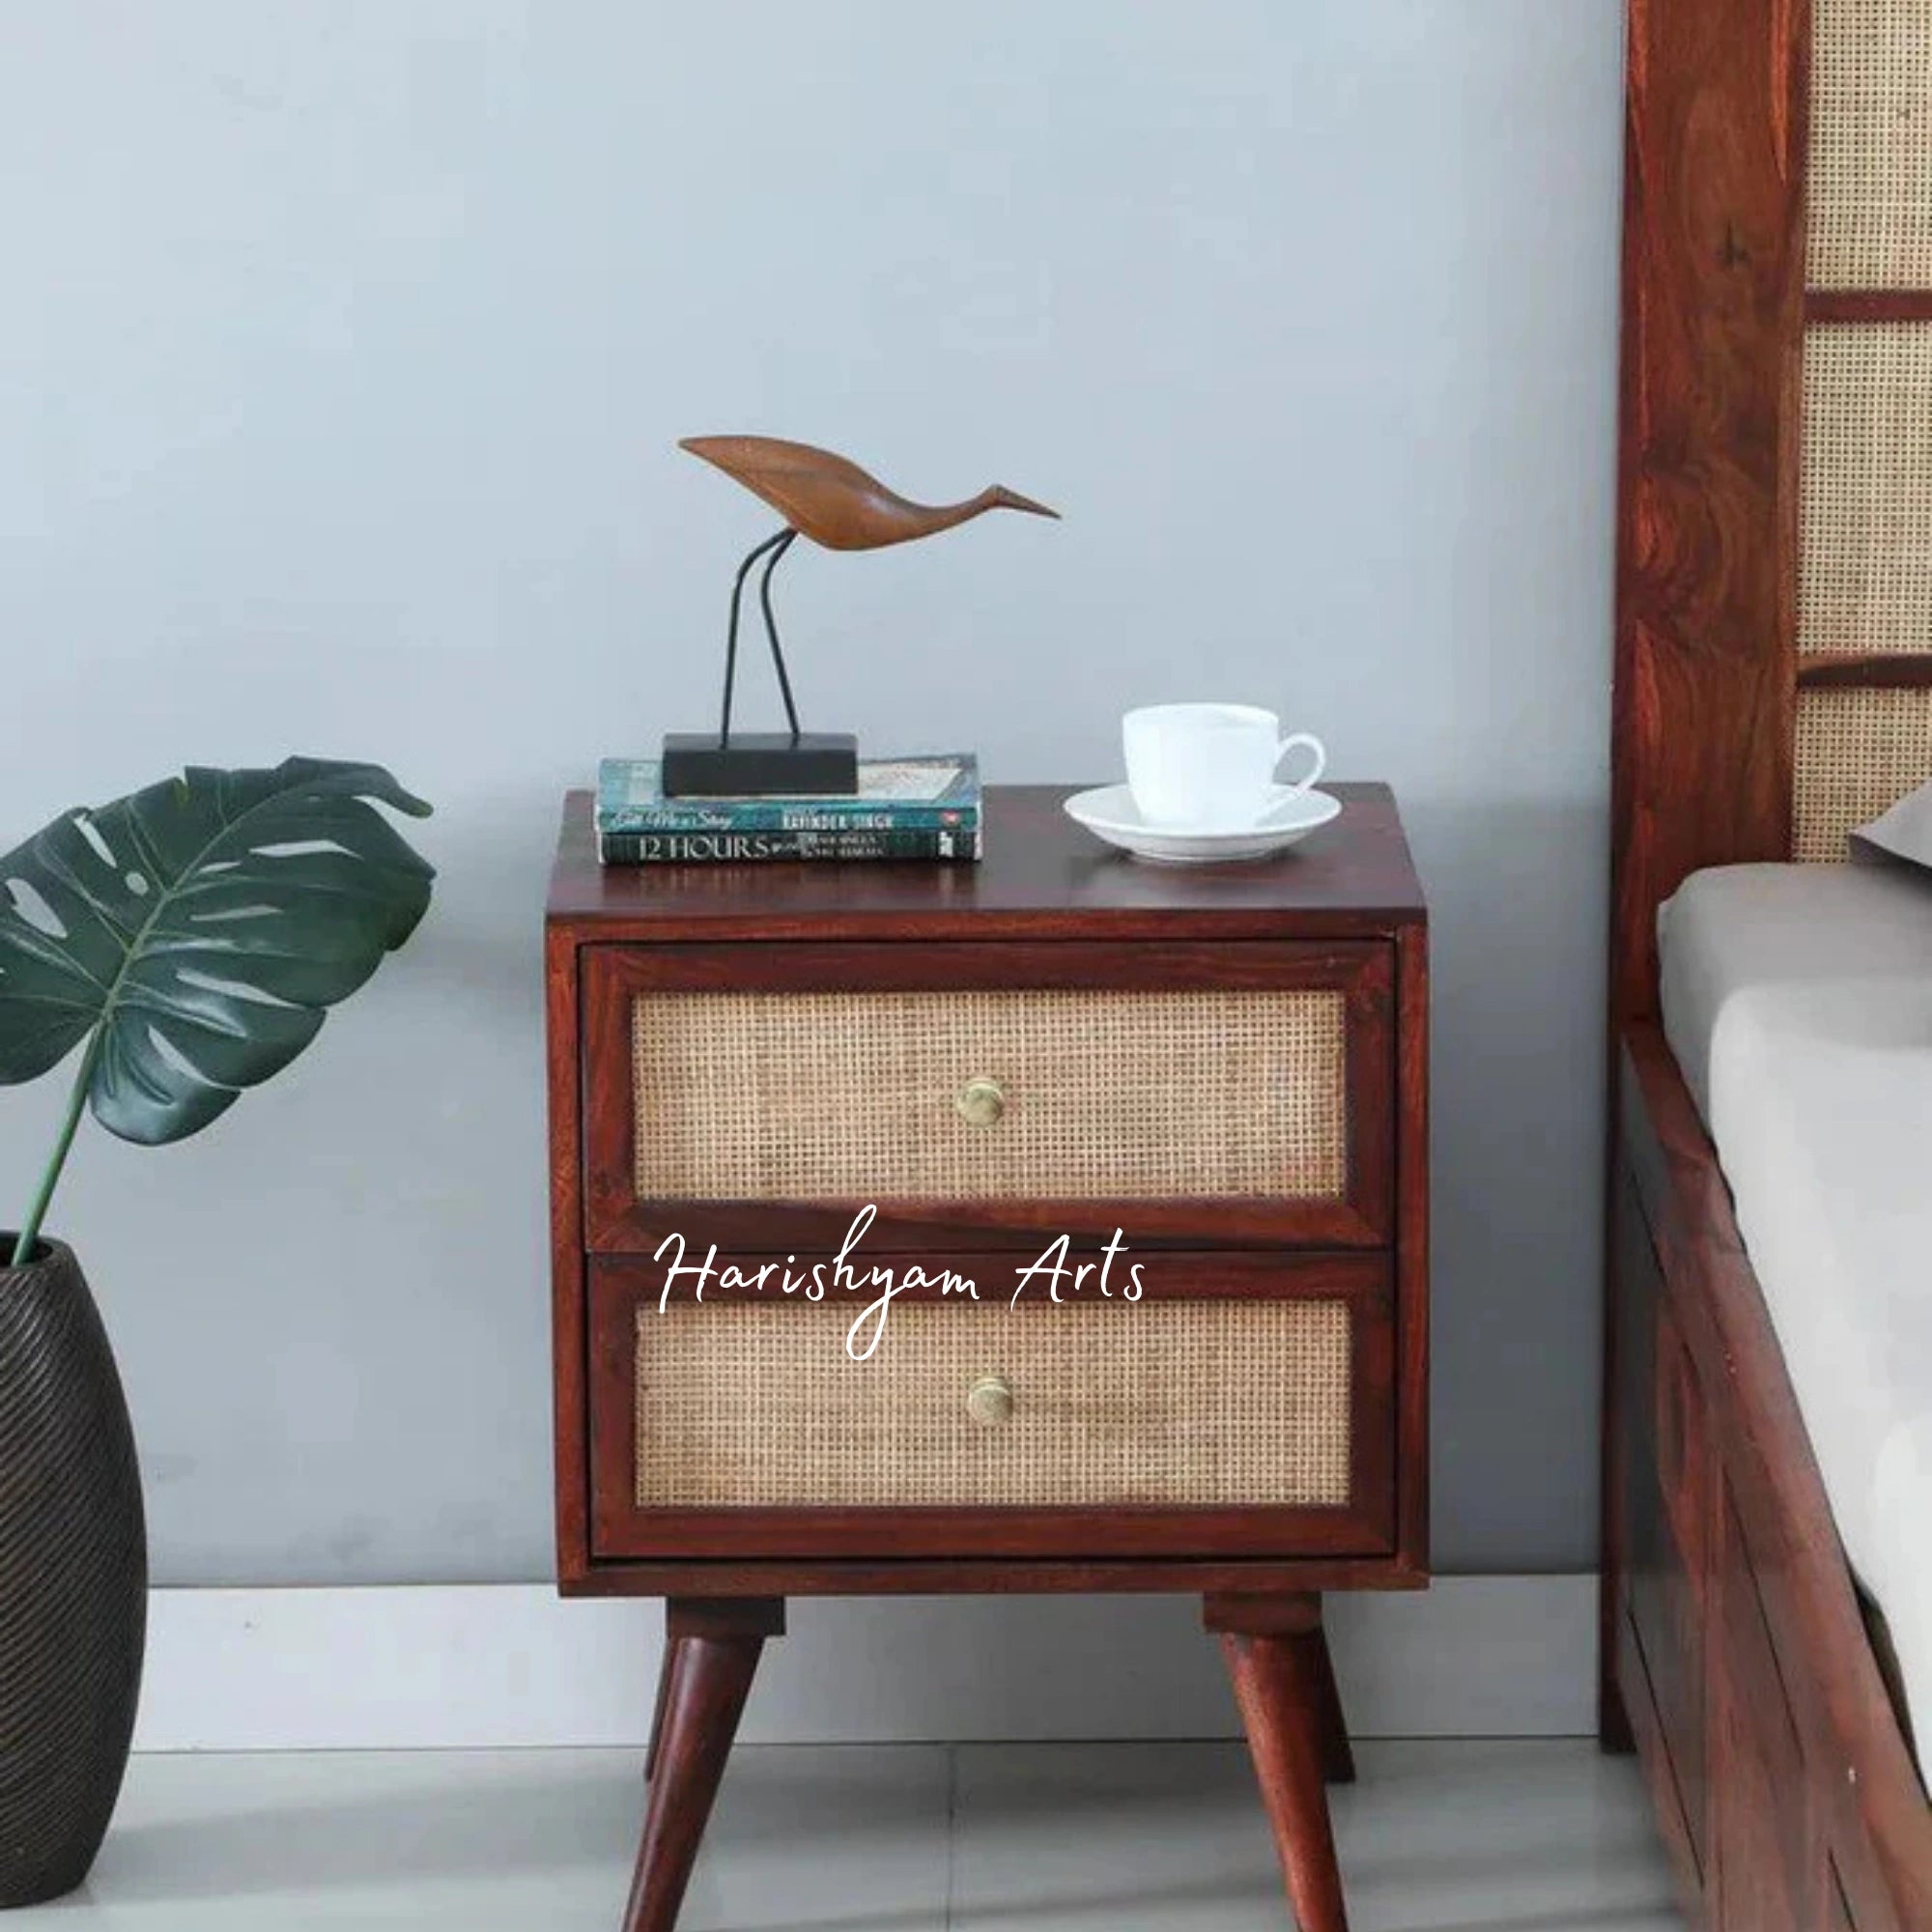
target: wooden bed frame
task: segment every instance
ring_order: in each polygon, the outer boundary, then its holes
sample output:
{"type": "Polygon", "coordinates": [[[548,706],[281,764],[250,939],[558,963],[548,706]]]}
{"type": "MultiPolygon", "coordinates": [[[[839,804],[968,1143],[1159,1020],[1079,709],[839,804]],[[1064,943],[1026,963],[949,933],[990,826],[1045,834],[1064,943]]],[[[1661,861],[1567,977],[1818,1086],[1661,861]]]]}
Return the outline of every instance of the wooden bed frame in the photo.
{"type": "Polygon", "coordinates": [[[1932,0],[1633,0],[1627,152],[1610,982],[1611,1109],[1605,1420],[1602,1730],[1606,1747],[1639,1751],[1692,1922],[1731,1932],[1932,1932],[1932,1809],[1885,1686],[1760,1287],[1742,1244],[1722,1171],[1658,1024],[1656,910],[1691,869],[1734,861],[1841,858],[1844,832],[1932,773],[1932,638],[1901,636],[1892,573],[1897,503],[1930,517],[1932,347],[1932,115],[1887,122],[1886,63],[1901,63],[1918,100],[1932,84],[1932,0]]]}

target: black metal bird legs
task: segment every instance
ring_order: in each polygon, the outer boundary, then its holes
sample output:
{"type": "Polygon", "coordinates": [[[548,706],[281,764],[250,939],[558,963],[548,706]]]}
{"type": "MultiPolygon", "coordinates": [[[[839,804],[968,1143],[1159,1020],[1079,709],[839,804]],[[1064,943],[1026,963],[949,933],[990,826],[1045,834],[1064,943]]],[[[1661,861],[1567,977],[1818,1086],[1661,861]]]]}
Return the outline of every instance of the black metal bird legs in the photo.
{"type": "Polygon", "coordinates": [[[745,594],[745,581],[759,558],[765,558],[765,574],[758,581],[758,607],[765,612],[765,634],[772,641],[772,663],[778,667],[779,689],[784,697],[785,717],[790,724],[792,744],[799,743],[798,706],[791,701],[791,679],[785,675],[784,652],[780,648],[778,620],[772,616],[772,574],[784,559],[784,554],[798,538],[798,531],[787,528],[765,540],[738,567],[738,574],[731,582],[731,624],[724,634],[724,713],[718,726],[718,749],[722,752],[731,743],[731,681],[738,669],[738,607],[745,594]]]}
{"type": "Polygon", "coordinates": [[[772,607],[771,582],[776,568],[799,534],[788,526],[755,547],[743,560],[734,579],[729,611],[721,725],[716,738],[691,733],[668,734],[665,740],[662,781],[667,796],[781,795],[801,796],[853,794],[858,790],[856,736],[846,733],[802,732],[772,607]],[[730,727],[740,613],[746,581],[761,558],[765,562],[759,584],[759,603],[789,726],[789,733],[748,733],[733,740],[730,727]]]}

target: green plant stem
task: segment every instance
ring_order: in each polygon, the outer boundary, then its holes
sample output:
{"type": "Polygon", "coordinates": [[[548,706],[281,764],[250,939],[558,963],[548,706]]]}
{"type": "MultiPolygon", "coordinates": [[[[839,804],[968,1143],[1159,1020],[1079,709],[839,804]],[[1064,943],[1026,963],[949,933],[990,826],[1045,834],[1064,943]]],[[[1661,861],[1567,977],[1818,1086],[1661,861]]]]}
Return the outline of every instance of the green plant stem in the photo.
{"type": "Polygon", "coordinates": [[[96,1026],[81,1058],[59,1136],[16,1240],[12,1259],[12,1265],[22,1266],[32,1255],[43,1223],[75,1134],[105,1031],[104,1025],[96,1026]]]}

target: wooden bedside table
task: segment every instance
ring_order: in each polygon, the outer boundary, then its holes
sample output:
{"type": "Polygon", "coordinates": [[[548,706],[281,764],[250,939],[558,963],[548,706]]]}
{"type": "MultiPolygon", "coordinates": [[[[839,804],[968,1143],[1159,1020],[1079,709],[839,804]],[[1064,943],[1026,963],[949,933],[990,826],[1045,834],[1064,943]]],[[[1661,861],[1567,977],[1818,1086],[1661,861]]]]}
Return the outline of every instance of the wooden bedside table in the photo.
{"type": "Polygon", "coordinates": [[[1349,1746],[1321,1632],[1320,1592],[1427,1582],[1427,916],[1390,792],[1350,785],[1343,816],[1283,860],[1226,869],[1153,868],[1109,853],[1064,818],[1058,787],[991,787],[983,865],[599,868],[585,793],[569,796],[547,918],[558,1569],[564,1593],[664,1596],[668,1611],[648,1806],[625,1932],[672,1927],[764,1638],[781,1634],[786,1595],[1110,1590],[1198,1592],[1222,1643],[1302,1932],[1345,1925],[1322,1778],[1350,1776],[1349,1746]],[[971,1279],[978,1298],[914,1285],[890,1299],[870,1359],[851,1360],[845,1340],[881,1290],[783,1294],[781,1280],[833,1262],[865,1206],[877,1207],[849,1265],[971,1279]],[[715,1242],[715,1269],[771,1267],[764,1291],[690,1283],[715,1242]],[[1029,1268],[1064,1234],[1068,1269],[1057,1303],[1029,1268]]]}

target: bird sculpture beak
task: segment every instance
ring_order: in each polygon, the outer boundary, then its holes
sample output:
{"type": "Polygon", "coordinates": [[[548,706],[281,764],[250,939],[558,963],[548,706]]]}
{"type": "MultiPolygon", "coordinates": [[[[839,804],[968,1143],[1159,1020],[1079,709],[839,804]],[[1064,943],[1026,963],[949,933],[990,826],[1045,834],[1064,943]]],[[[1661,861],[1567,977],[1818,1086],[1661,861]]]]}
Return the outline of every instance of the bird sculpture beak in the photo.
{"type": "Polygon", "coordinates": [[[1046,505],[1001,486],[996,486],[992,493],[999,506],[1053,519],[1060,520],[1060,513],[1046,505]]]}

